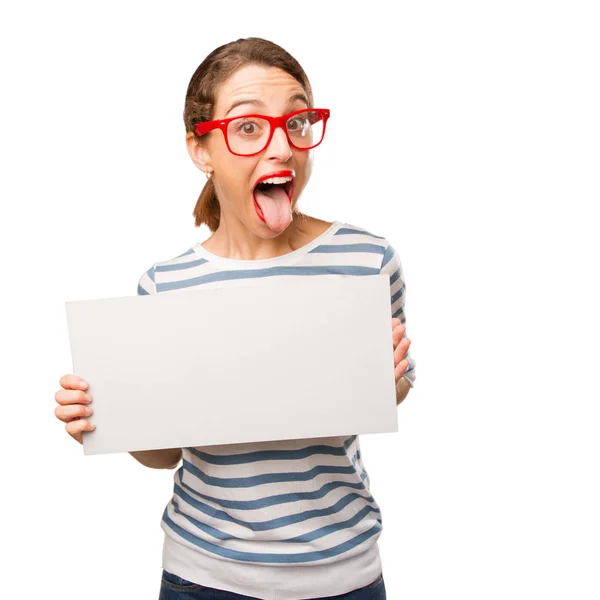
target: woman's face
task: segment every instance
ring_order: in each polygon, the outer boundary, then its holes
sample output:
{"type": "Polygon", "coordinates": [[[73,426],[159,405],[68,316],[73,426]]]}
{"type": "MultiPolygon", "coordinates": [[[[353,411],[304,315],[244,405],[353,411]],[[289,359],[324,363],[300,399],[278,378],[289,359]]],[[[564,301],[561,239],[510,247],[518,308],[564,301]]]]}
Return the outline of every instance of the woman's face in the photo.
{"type": "MultiPolygon", "coordinates": [[[[211,172],[221,208],[221,218],[229,223],[233,219],[238,219],[250,230],[262,238],[274,237],[286,229],[293,219],[292,211],[312,172],[313,150],[299,150],[290,146],[285,131],[279,127],[274,132],[269,145],[260,153],[253,156],[236,156],[228,150],[222,131],[216,130],[204,135],[200,144],[196,144],[192,133],[187,134],[188,151],[196,165],[202,170],[211,172]],[[260,208],[255,204],[254,189],[257,180],[268,174],[284,170],[292,172],[293,180],[292,199],[280,192],[270,197],[257,193],[260,208]]],[[[213,119],[221,119],[250,114],[261,114],[271,116],[280,116],[309,106],[306,94],[301,84],[289,74],[279,68],[249,65],[235,72],[218,90],[213,119]],[[301,93],[305,100],[293,97],[301,93]],[[232,107],[245,100],[255,100],[232,107]]]]}

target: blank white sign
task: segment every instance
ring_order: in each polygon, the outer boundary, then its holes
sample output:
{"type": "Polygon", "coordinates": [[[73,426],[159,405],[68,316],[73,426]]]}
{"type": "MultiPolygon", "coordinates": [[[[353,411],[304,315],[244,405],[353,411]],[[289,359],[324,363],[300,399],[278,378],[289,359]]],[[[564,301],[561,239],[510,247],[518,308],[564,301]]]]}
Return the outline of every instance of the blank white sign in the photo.
{"type": "Polygon", "coordinates": [[[330,275],[255,281],[235,288],[179,290],[150,295],[68,302],[66,307],[74,373],[88,381],[94,413],[90,419],[97,429],[83,434],[84,454],[97,454],[141,450],[398,431],[395,387],[389,275],[379,274],[367,276],[330,275]]]}

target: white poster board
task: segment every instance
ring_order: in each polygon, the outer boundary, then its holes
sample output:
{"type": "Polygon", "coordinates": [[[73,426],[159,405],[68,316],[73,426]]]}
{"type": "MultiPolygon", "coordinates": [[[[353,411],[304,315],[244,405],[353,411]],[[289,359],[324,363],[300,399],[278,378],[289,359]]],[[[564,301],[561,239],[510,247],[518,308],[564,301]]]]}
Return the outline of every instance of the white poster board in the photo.
{"type": "Polygon", "coordinates": [[[96,425],[95,431],[83,433],[84,454],[96,454],[153,449],[398,431],[395,389],[389,275],[380,274],[369,276],[328,275],[317,277],[290,277],[283,281],[263,279],[236,288],[179,290],[150,295],[67,302],[66,307],[74,373],[88,381],[94,414],[88,420],[96,425]]]}

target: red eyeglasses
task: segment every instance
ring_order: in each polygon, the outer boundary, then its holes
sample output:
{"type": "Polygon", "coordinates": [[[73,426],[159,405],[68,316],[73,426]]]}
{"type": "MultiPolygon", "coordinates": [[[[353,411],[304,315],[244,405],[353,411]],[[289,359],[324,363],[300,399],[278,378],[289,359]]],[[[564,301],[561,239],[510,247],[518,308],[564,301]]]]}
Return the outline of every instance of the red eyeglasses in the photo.
{"type": "Polygon", "coordinates": [[[197,135],[201,136],[215,129],[220,129],[223,133],[228,150],[234,155],[243,156],[251,156],[260,153],[268,146],[272,138],[275,128],[282,127],[286,133],[290,146],[300,150],[308,150],[317,146],[321,143],[324,137],[327,121],[330,115],[329,109],[310,108],[298,110],[282,116],[274,117],[264,115],[252,114],[225,119],[208,121],[196,124],[193,128],[197,135]]]}

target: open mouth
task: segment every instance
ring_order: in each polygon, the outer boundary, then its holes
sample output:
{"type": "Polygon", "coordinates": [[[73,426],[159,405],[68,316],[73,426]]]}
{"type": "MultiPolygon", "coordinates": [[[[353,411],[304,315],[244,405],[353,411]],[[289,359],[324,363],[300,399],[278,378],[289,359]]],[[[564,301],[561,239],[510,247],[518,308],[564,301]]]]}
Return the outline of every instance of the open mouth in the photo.
{"type": "Polygon", "coordinates": [[[256,211],[260,219],[270,225],[275,222],[279,222],[283,220],[285,213],[290,211],[290,206],[293,198],[294,180],[293,176],[271,176],[258,181],[253,190],[253,198],[256,211]],[[264,181],[264,179],[272,180],[271,183],[264,181]]]}

